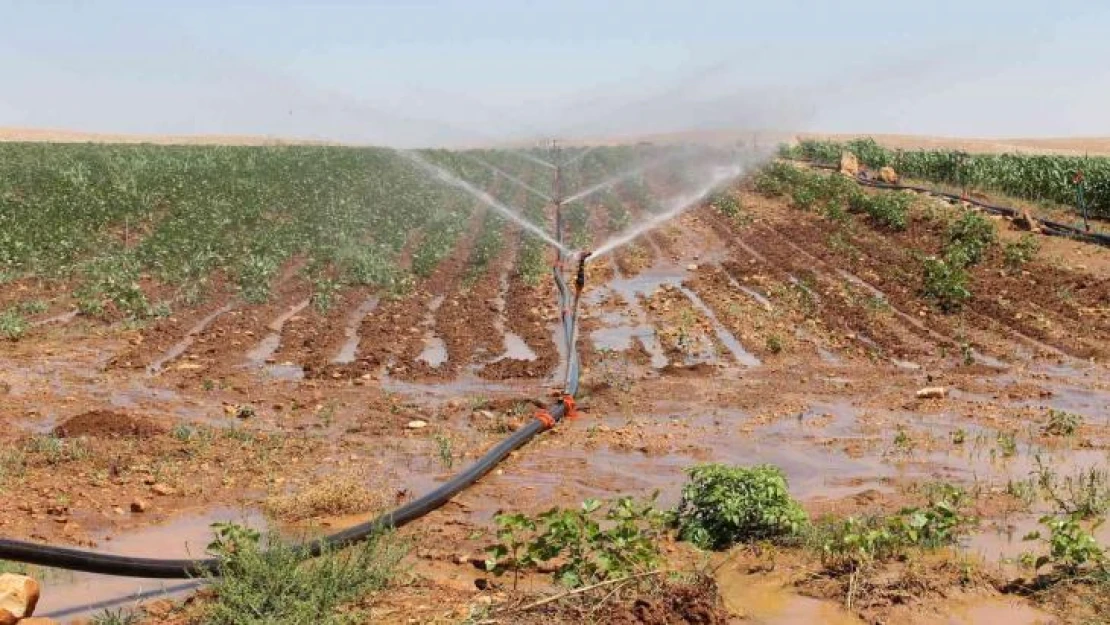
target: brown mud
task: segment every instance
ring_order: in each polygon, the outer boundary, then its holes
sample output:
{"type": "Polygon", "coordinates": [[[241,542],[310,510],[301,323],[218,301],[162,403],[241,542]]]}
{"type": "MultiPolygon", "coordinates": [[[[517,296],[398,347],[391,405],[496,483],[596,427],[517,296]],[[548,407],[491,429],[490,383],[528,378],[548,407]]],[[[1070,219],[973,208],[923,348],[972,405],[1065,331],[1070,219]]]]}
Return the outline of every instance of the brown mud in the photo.
{"type": "MultiPolygon", "coordinates": [[[[584,370],[579,416],[540,436],[455,499],[402,531],[419,547],[411,558],[414,578],[372,608],[381,622],[460,621],[475,606],[504,607],[511,598],[503,583],[470,564],[492,543],[495,513],[577,505],[585,498],[659,494],[659,505],[674,505],[691,463],[771,464],[783,468],[792,492],[812,515],[887,512],[920,502],[923,486],[941,479],[973,491],[981,529],[950,558],[928,563],[927,573],[894,567],[868,587],[870,602],[845,609],[843,579],[812,575],[819,561],[783,554],[773,572],[744,560],[714,576],[730,618],[763,623],[926,623],[952,607],[954,622],[1014,621],[1041,614],[1028,598],[1002,594],[979,573],[962,579],[953,563],[976,557],[989,578],[999,558],[998,528],[1023,532],[1040,508],[1024,508],[1006,490],[1048,462],[1061,476],[1106,465],[1110,442],[1110,375],[1104,361],[1110,326],[1105,310],[1106,280],[1072,242],[1058,242],[1051,257],[1010,275],[995,254],[973,270],[973,298],[961,313],[943,314],[920,295],[920,260],[907,249],[934,254],[941,242],[936,226],[921,218],[904,234],[883,233],[856,216],[847,227],[740,190],[747,220],[739,222],[701,206],[643,244],[644,258],[630,265],[626,249],[590,266],[581,315],[584,370]],[[1082,422],[1071,438],[1044,435],[1051,409],[1075,412],[1082,422]],[[917,398],[925,386],[944,386],[943,398],[917,398]]],[[[560,361],[551,278],[530,286],[518,275],[519,232],[480,277],[463,280],[469,244],[463,244],[427,279],[400,296],[348,288],[329,312],[297,307],[311,295],[311,286],[290,273],[264,305],[235,305],[189,336],[188,332],[231,300],[216,298],[137,333],[119,325],[74,323],[43,328],[16,342],[0,343],[0,441],[13,451],[2,474],[7,492],[19,493],[19,503],[0,523],[6,537],[154,555],[176,536],[201,535],[214,510],[256,510],[268,497],[301,492],[334,475],[354,478],[398,503],[432,489],[531,417],[560,361]],[[304,377],[282,377],[249,364],[248,353],[275,332],[280,339],[267,364],[304,366],[304,377]],[[441,340],[448,359],[437,368],[419,360],[430,336],[441,340]],[[193,340],[154,376],[144,370],[186,337],[193,340]],[[509,332],[519,337],[532,354],[506,348],[509,332]]],[[[712,593],[676,588],[672,594],[629,595],[600,609],[613,622],[722,622],[712,593]]],[[[137,585],[92,585],[74,595],[86,604],[126,595],[137,585]]],[[[52,600],[74,586],[47,578],[43,595],[70,618],[81,614],[76,602],[52,600]]],[[[555,607],[536,618],[576,620],[555,607]]],[[[316,519],[335,528],[352,521],[316,519]]]]}

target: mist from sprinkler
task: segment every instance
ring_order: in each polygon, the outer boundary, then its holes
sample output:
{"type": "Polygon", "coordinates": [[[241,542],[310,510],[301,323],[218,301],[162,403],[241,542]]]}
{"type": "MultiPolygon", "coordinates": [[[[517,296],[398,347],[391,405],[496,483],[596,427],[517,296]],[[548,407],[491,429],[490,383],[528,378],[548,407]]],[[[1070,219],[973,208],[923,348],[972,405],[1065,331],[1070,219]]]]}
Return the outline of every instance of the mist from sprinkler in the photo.
{"type": "Polygon", "coordinates": [[[567,204],[581,200],[615,185],[621,182],[635,177],[649,170],[664,164],[678,159],[680,155],[670,155],[670,156],[659,158],[619,174],[613,176],[566,198],[562,203],[567,204]]]}
{"type": "Polygon", "coordinates": [[[667,202],[667,209],[607,240],[595,249],[585,261],[593,261],[608,254],[648,232],[668,222],[698,203],[719,187],[735,179],[746,171],[745,167],[738,164],[727,166],[718,166],[712,173],[709,180],[695,191],[673,198],[667,202]]]}
{"type": "Polygon", "coordinates": [[[520,212],[508,207],[487,193],[443,168],[428,161],[415,152],[406,150],[397,150],[399,154],[441,182],[462,190],[521,226],[527,231],[564,253],[571,253],[568,249],[561,244],[540,227],[524,218],[520,212]]]}
{"type": "Polygon", "coordinates": [[[512,182],[546,202],[551,202],[552,198],[513,175],[480,158],[464,153],[464,157],[487,168],[512,182]]]}

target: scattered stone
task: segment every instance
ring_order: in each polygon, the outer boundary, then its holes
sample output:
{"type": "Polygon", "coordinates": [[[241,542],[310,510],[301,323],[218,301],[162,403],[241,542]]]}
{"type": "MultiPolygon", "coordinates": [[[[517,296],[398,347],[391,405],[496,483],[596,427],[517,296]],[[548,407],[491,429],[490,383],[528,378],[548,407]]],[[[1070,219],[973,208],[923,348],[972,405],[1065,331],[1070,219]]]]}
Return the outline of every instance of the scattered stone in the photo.
{"type": "Polygon", "coordinates": [[[879,176],[882,181],[889,184],[897,184],[899,180],[899,176],[893,168],[889,166],[885,166],[880,169],[879,176]]]}
{"type": "Polygon", "coordinates": [[[411,429],[422,429],[428,426],[428,422],[421,420],[412,420],[406,424],[406,428],[411,429]]]}
{"type": "Polygon", "coordinates": [[[695,264],[690,264],[686,267],[688,271],[693,272],[697,271],[699,265],[695,264]]]}
{"type": "Polygon", "coordinates": [[[916,391],[916,397],[920,399],[941,399],[947,397],[947,388],[943,387],[926,387],[916,391]]]}
{"type": "Polygon", "coordinates": [[[39,599],[40,590],[38,582],[28,576],[8,573],[0,574],[0,624],[17,623],[21,619],[32,615],[39,599]]]}
{"type": "Polygon", "coordinates": [[[1023,208],[1019,215],[1015,216],[1013,220],[1014,225],[1021,229],[1036,233],[1042,232],[1042,228],[1038,221],[1030,212],[1027,208],[1023,208]]]}
{"type": "Polygon", "coordinates": [[[843,174],[852,177],[856,177],[860,170],[858,158],[850,152],[843,152],[841,156],[839,171],[843,174]]]}
{"type": "Polygon", "coordinates": [[[133,513],[143,513],[149,509],[149,504],[144,500],[140,498],[136,498],[130,503],[130,508],[133,513]]]}
{"type": "Polygon", "coordinates": [[[175,489],[166,484],[160,483],[155,483],[151,488],[152,492],[158,495],[163,496],[169,496],[175,494],[175,489]]]}

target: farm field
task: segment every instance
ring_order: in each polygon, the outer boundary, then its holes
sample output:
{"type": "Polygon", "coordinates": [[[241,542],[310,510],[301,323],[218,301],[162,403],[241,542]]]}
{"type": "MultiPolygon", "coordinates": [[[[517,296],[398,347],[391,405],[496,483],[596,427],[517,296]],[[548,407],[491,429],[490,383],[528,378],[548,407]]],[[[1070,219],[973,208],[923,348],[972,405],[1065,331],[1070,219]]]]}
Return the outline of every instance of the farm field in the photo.
{"type": "MultiPolygon", "coordinates": [[[[748,174],[588,265],[580,310],[581,414],[538,437],[462,494],[390,538],[408,546],[390,590],[348,599],[340,612],[358,622],[744,622],[765,623],[1099,622],[1110,617],[1106,518],[1110,496],[1110,250],[1093,244],[1024,232],[1013,223],[926,195],[863,189],[844,176],[785,161],[762,163],[742,145],[704,150],[646,144],[585,148],[421,152],[419,157],[547,229],[555,218],[549,197],[601,188],[562,209],[570,248],[589,250],[665,211],[699,183],[707,162],[726,156],[750,165],[748,174]],[[652,496],[660,510],[679,506],[689,467],[705,463],[777,466],[809,522],[786,538],[762,535],[704,553],[666,533],[621,572],[699,571],[714,584],[659,599],[659,586],[625,583],[589,602],[555,602],[513,612],[559,590],[549,563],[494,576],[484,565],[509,515],[578,508],[584,500],[652,496]],[[557,184],[549,160],[568,162],[557,184]]],[[[562,384],[563,361],[550,246],[507,216],[391,150],[332,146],[235,146],[0,143],[0,417],[4,425],[0,485],[15,504],[2,521],[4,537],[158,557],[198,556],[211,546],[213,522],[231,522],[294,536],[336,531],[431,490],[529,420],[562,384]]],[[[222,599],[186,587],[136,603],[133,594],[175,585],[31,568],[44,585],[37,615],[150,623],[205,622],[222,599]]],[[[987,169],[977,187],[1061,204],[1066,198],[1056,180],[1019,189],[987,169]]],[[[1095,169],[1091,188],[1105,189],[1105,169],[1095,169]]]]}

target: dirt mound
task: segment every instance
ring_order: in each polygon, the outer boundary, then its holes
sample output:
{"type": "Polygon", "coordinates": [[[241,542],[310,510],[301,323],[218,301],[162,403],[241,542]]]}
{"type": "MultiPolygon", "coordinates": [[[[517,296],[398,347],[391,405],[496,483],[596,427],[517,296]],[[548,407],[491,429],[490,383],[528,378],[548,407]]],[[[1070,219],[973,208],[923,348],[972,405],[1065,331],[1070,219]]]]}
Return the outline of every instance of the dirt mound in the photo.
{"type": "Polygon", "coordinates": [[[581,597],[563,602],[542,611],[517,616],[517,623],[567,623],[600,622],[617,625],[724,625],[730,622],[730,616],[724,605],[715,581],[708,576],[701,576],[689,584],[665,581],[635,590],[614,601],[610,596],[600,605],[596,602],[606,594],[595,597],[581,597]]]}
{"type": "Polygon", "coordinates": [[[128,437],[136,437],[143,438],[166,432],[165,427],[147,418],[131,416],[125,413],[106,410],[93,410],[71,417],[53,429],[53,435],[64,438],[69,438],[85,436],[99,438],[128,437]]]}
{"type": "Polygon", "coordinates": [[[703,578],[691,584],[667,583],[650,595],[637,598],[629,605],[619,606],[608,615],[606,622],[619,625],[723,625],[730,621],[730,617],[722,602],[715,582],[710,578],[703,578]]]}

